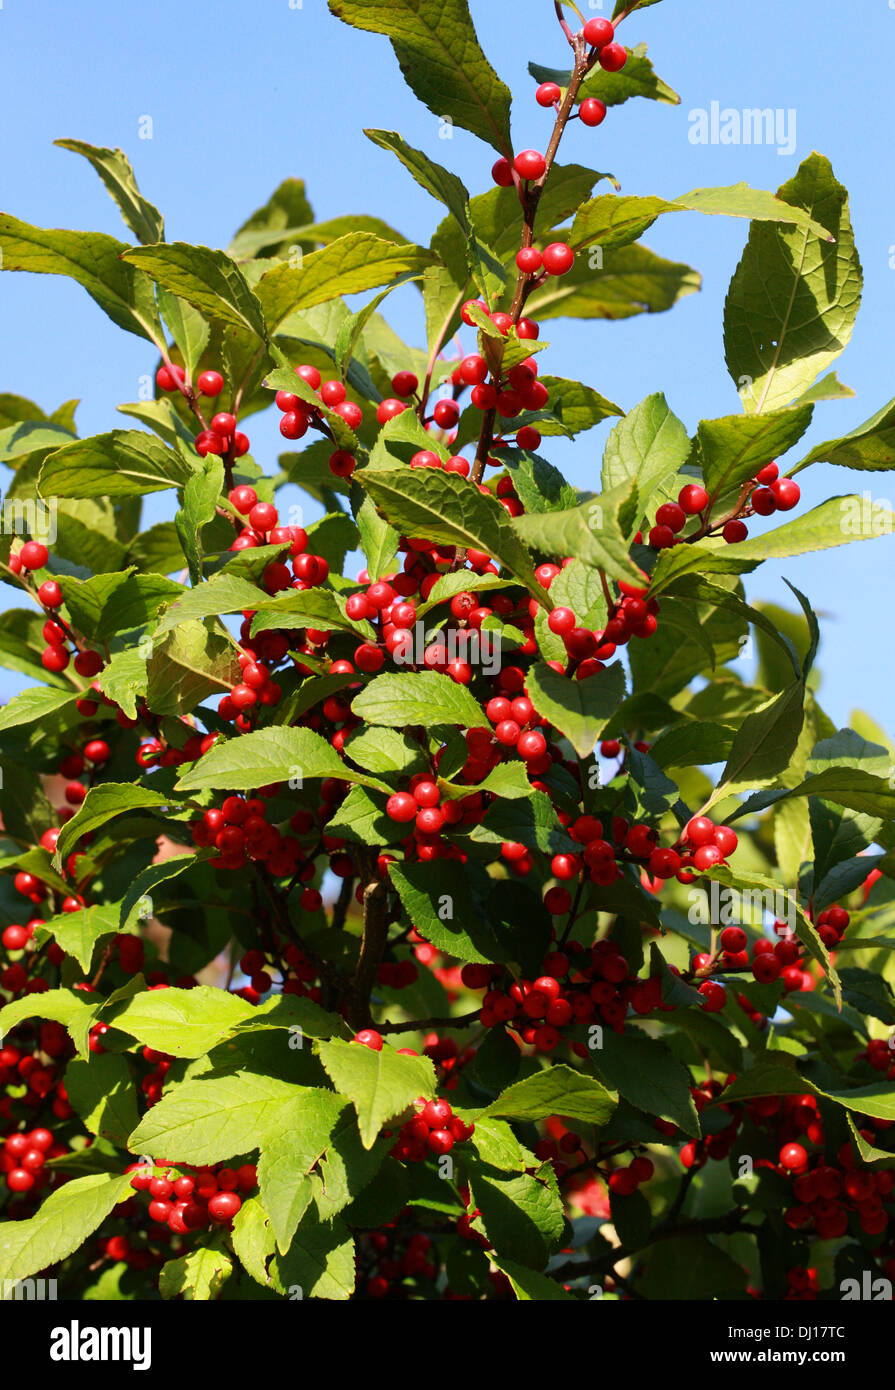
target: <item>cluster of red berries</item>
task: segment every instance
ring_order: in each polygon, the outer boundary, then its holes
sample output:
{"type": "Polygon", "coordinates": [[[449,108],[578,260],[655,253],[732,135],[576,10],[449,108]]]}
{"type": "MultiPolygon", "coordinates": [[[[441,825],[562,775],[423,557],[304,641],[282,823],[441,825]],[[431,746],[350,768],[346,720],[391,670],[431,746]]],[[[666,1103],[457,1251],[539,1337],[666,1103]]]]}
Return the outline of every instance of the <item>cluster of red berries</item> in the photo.
{"type": "Polygon", "coordinates": [[[430,1238],[424,1232],[400,1230],[394,1222],[380,1230],[358,1235],[355,1256],[358,1286],[372,1299],[412,1297],[413,1287],[403,1284],[405,1280],[419,1280],[434,1281],[437,1275],[436,1250],[430,1238]]]}
{"type": "Polygon", "coordinates": [[[65,1146],[57,1143],[51,1131],[43,1126],[26,1131],[17,1130],[7,1135],[0,1153],[0,1174],[4,1175],[8,1189],[17,1194],[40,1190],[52,1182],[53,1170],[44,1168],[48,1159],[61,1156],[68,1152],[65,1146]]]}
{"type": "MultiPolygon", "coordinates": [[[[280,432],[284,438],[293,441],[302,438],[312,426],[319,426],[323,419],[324,408],[339,416],[354,431],[362,424],[363,412],[359,405],[347,399],[347,389],[341,380],[323,380],[320,372],[311,365],[304,364],[295,367],[295,373],[320,399],[322,405],[318,408],[293,392],[281,390],[276,393],[276,406],[281,411],[280,432]]],[[[353,459],[350,467],[345,466],[341,476],[348,476],[353,469],[353,459]]],[[[339,473],[339,468],[332,465],[333,473],[339,473]]]]}
{"type": "MultiPolygon", "coordinates": [[[[561,1042],[563,1029],[593,1022],[596,1018],[620,1034],[623,1030],[629,1007],[641,1016],[671,1007],[662,1003],[661,980],[657,977],[642,979],[632,975],[626,959],[612,941],[604,939],[587,948],[571,940],[564,948],[549,952],[542,964],[542,975],[533,980],[521,979],[497,987],[505,974],[502,966],[468,963],[461,970],[462,983],[470,990],[486,990],[479,1019],[486,1028],[511,1025],[524,1043],[543,1053],[552,1053],[561,1042]]],[[[585,1045],[573,1040],[571,1050],[582,1056],[588,1056],[585,1045]]]]}
{"type": "MultiPolygon", "coordinates": [[[[559,662],[547,663],[561,673],[574,674],[579,681],[604,669],[604,662],[614,656],[618,647],[625,645],[633,638],[648,639],[657,631],[658,600],[648,597],[648,590],[622,582],[620,586],[623,597],[611,606],[605,628],[594,631],[580,626],[573,609],[563,606],[554,607],[547,617],[549,631],[562,639],[571,664],[568,670],[559,662]]],[[[561,571],[560,566],[544,565],[539,568],[544,576],[544,583],[547,589],[561,571]]],[[[538,606],[536,600],[530,600],[530,611],[533,618],[537,615],[538,606]]]]}
{"type": "Polygon", "coordinates": [[[456,1144],[466,1142],[474,1132],[475,1124],[467,1124],[458,1116],[454,1115],[451,1105],[443,1098],[427,1101],[420,1099],[417,1103],[417,1112],[401,1126],[397,1140],[391,1151],[392,1156],[404,1163],[422,1163],[433,1154],[439,1157],[450,1153],[456,1144]]]}
{"type": "MultiPolygon", "coordinates": [[[[801,497],[799,484],[792,478],[780,477],[777,463],[773,461],[763,467],[749,483],[735,516],[715,525],[711,524],[707,511],[710,499],[707,490],[700,484],[687,484],[681,489],[677,503],[664,503],[656,512],[655,523],[647,534],[647,544],[653,549],[659,551],[718,532],[728,544],[736,544],[748,539],[748,529],[741,517],[754,515],[769,516],[778,511],[790,511],[796,507],[801,497]],[[681,535],[687,524],[693,517],[699,517],[700,526],[688,536],[681,535]]],[[[643,535],[638,531],[634,541],[643,543],[643,535]]]]}
{"type": "MultiPolygon", "coordinates": [[[[791,1178],[794,1204],[785,1210],[784,1219],[791,1228],[801,1231],[811,1228],[820,1240],[837,1239],[845,1235],[852,1215],[856,1216],[859,1229],[868,1236],[879,1236],[888,1230],[890,1217],[883,1204],[890,1200],[895,1186],[895,1170],[888,1168],[874,1170],[858,1165],[849,1141],[838,1150],[835,1163],[828,1162],[822,1153],[810,1154],[802,1143],[791,1141],[780,1149],[778,1170],[791,1178]]],[[[871,1145],[879,1142],[874,1128],[887,1127],[893,1122],[870,1121],[874,1129],[864,1126],[859,1132],[871,1145]]]]}
{"type": "Polygon", "coordinates": [[[424,1037],[423,1054],[435,1064],[439,1074],[439,1085],[450,1091],[457,1088],[463,1068],[471,1062],[477,1053],[474,1045],[466,1046],[461,1050],[455,1040],[449,1037],[440,1038],[436,1032],[430,1032],[424,1037]]]}
{"type": "MultiPolygon", "coordinates": [[[[195,447],[200,456],[204,457],[210,454],[231,458],[242,457],[249,451],[250,442],[247,436],[237,429],[237,419],[231,412],[219,412],[211,420],[208,428],[203,428],[195,438],[195,447]]],[[[195,394],[189,384],[184,369],[177,364],[166,363],[156,371],[156,384],[163,393],[179,392],[187,396],[192,405],[195,399],[195,394]]],[[[213,399],[219,396],[224,386],[224,378],[218,370],[206,370],[201,373],[196,382],[196,391],[198,395],[213,399]]]]}
{"type": "Polygon", "coordinates": [[[136,1191],[149,1193],[148,1213],[150,1220],[180,1235],[215,1225],[228,1227],[242,1206],[242,1198],[257,1187],[256,1165],[246,1164],[237,1169],[224,1166],[198,1168],[180,1164],[174,1169],[162,1163],[163,1173],[154,1177],[152,1170],[136,1163],[126,1170],[132,1173],[131,1185],[136,1191]]]}

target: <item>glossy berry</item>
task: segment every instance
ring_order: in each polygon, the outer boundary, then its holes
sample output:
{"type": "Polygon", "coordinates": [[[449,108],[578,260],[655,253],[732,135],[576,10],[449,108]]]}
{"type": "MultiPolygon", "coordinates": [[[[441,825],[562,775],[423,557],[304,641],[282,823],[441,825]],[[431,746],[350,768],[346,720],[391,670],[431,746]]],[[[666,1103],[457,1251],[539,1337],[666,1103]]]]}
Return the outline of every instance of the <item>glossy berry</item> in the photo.
{"type": "Polygon", "coordinates": [[[526,274],[537,274],[543,266],[543,257],[540,251],[533,247],[521,248],[516,257],[516,263],[519,270],[526,274]]]}
{"type": "Polygon", "coordinates": [[[604,103],[596,98],[587,98],[581,104],[579,110],[580,119],[585,126],[596,127],[602,123],[607,113],[607,109],[604,103]]]}
{"type": "Polygon", "coordinates": [[[571,248],[565,243],[551,243],[544,249],[543,254],[544,269],[552,276],[561,276],[567,274],[572,268],[575,259],[575,255],[571,248]]]}
{"type": "Polygon", "coordinates": [[[546,161],[543,155],[535,150],[525,150],[516,155],[514,162],[514,168],[521,178],[531,181],[540,179],[546,171],[546,161]]]}
{"type": "Polygon", "coordinates": [[[224,379],[220,372],[213,370],[208,370],[201,373],[196,382],[199,393],[207,397],[215,397],[220,394],[224,385],[224,379]]]}
{"type": "Polygon", "coordinates": [[[381,1051],[383,1046],[383,1040],[381,1035],[375,1029],[363,1029],[357,1033],[353,1041],[374,1051],[381,1051]]]}
{"type": "Polygon", "coordinates": [[[492,168],[492,176],[494,183],[501,187],[512,187],[514,182],[512,166],[506,158],[501,157],[494,164],[492,168]]]}
{"type": "Polygon", "coordinates": [[[562,92],[561,88],[554,82],[545,82],[538,86],[535,94],[536,100],[541,107],[549,107],[554,105],[561,98],[562,92]]]}
{"type": "Polygon", "coordinates": [[[603,47],[613,41],[615,32],[613,24],[608,19],[594,18],[586,22],[582,33],[587,43],[593,47],[603,47]]]}
{"type": "Polygon", "coordinates": [[[22,546],[19,553],[22,565],[27,569],[32,571],[41,569],[47,564],[49,553],[46,545],[33,541],[27,541],[22,546]]]}
{"type": "Polygon", "coordinates": [[[705,488],[697,484],[688,484],[682,488],[678,498],[679,505],[687,515],[694,515],[704,510],[708,503],[709,497],[705,488]]]}
{"type": "Polygon", "coordinates": [[[801,494],[799,485],[792,478],[781,478],[771,484],[770,490],[780,511],[787,511],[793,509],[799,502],[801,494]]]}
{"type": "Polygon", "coordinates": [[[601,50],[599,59],[600,65],[605,71],[614,73],[622,69],[626,65],[628,54],[624,46],[616,43],[610,43],[601,50]]]}

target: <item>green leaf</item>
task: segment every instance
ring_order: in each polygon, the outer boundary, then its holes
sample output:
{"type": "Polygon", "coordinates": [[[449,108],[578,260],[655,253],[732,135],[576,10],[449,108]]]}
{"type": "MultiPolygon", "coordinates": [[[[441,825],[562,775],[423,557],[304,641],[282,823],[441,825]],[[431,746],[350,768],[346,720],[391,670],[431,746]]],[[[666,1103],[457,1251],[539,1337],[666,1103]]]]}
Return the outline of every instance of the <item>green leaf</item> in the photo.
{"type": "Polygon", "coordinates": [[[18,1281],[32,1276],[57,1264],[75,1251],[93,1234],[115,1207],[130,1194],[131,1175],[90,1174],[67,1182],[44,1201],[36,1215],[26,1220],[11,1221],[0,1224],[0,1281],[18,1281]]]}
{"type": "Polygon", "coordinates": [[[59,1022],[67,1029],[78,1051],[82,1053],[87,1051],[88,1030],[95,1018],[98,1006],[90,1002],[89,996],[70,989],[59,988],[23,996],[0,1009],[0,1034],[8,1034],[21,1022],[33,1018],[37,1018],[59,1022]]]}
{"type": "Polygon", "coordinates": [[[895,399],[879,410],[868,420],[844,436],[816,446],[791,472],[795,473],[815,462],[825,462],[860,470],[884,470],[895,466],[895,399]]]}
{"type": "Polygon", "coordinates": [[[470,877],[438,861],[423,865],[408,863],[390,865],[390,879],[410,921],[424,938],[439,949],[464,961],[488,963],[507,958],[507,942],[497,935],[486,914],[484,905],[476,898],[470,877]]]}
{"type": "Polygon", "coordinates": [[[190,791],[204,789],[248,790],[273,783],[293,781],[299,786],[298,778],[314,780],[330,777],[378,788],[382,785],[377,780],[358,773],[344,763],[326,739],[307,728],[268,727],[239,737],[217,742],[201,759],[184,772],[177,785],[179,790],[190,791]]]}
{"type": "Polygon", "coordinates": [[[472,831],[472,838],[483,843],[500,844],[506,841],[525,844],[529,848],[552,854],[574,852],[575,844],[562,828],[549,796],[542,791],[533,791],[529,800],[496,801],[490,806],[484,818],[472,831]]]}
{"type": "Polygon", "coordinates": [[[702,277],[688,265],[665,260],[641,244],[611,248],[599,264],[591,265],[588,254],[579,255],[571,271],[562,277],[553,279],[531,294],[527,307],[538,321],[560,317],[618,320],[642,314],[668,311],[682,298],[700,290],[702,277]]]}
{"type": "Polygon", "coordinates": [[[888,980],[869,970],[852,967],[839,969],[843,998],[863,1015],[868,1015],[888,1025],[895,1024],[895,997],[888,980]]]}
{"type": "Polygon", "coordinates": [[[528,1173],[506,1174],[496,1167],[471,1159],[466,1163],[474,1207],[480,1208],[482,1225],[489,1241],[501,1255],[537,1270],[542,1269],[553,1250],[559,1245],[564,1228],[563,1209],[552,1168],[545,1164],[535,1176],[528,1173]]]}
{"type": "Polygon", "coordinates": [[[802,163],[794,178],[780,188],[779,198],[806,211],[827,230],[825,239],[803,226],[791,228],[761,223],[752,224],[746,249],[731,283],[725,306],[724,338],[726,362],[748,413],[760,413],[788,405],[836,360],[850,340],[861,296],[861,268],[854,243],[845,188],[835,179],[829,161],[815,152],[802,163]]]}
{"type": "Polygon", "coordinates": [[[96,945],[102,939],[116,933],[119,929],[120,910],[118,904],[107,904],[102,903],[82,908],[74,912],[49,917],[40,931],[54,938],[66,953],[77,960],[85,974],[89,973],[96,945]]]}
{"type": "Polygon", "coordinates": [[[159,793],[149,788],[127,783],[106,782],[88,789],[86,797],[74,815],[61,829],[55,852],[55,862],[61,865],[75,846],[86,833],[94,831],[113,818],[127,811],[170,806],[176,799],[159,793]]]}
{"type": "Polygon", "coordinates": [[[766,464],[791,448],[805,432],[811,423],[813,407],[809,405],[791,410],[784,410],[760,415],[732,416],[700,422],[697,434],[697,456],[712,502],[722,493],[735,488],[754,476],[766,464]]]}
{"type": "Polygon", "coordinates": [[[120,257],[131,248],[111,237],[98,233],[45,229],[27,224],[7,214],[0,214],[0,250],[4,270],[66,275],[81,284],[118,327],[149,340],[162,350],[164,339],[156,308],[151,282],[120,257]]]}
{"type": "MultiPolygon", "coordinates": [[[[130,1151],[155,1157],[160,1156],[186,1163],[210,1164],[255,1150],[268,1126],[276,1124],[283,1109],[296,1095],[299,1088],[289,1082],[243,1069],[218,1076],[210,1075],[177,1083],[148,1111],[130,1138],[130,1151]]],[[[115,1027],[126,1026],[126,1022],[116,1018],[115,1027]]],[[[164,991],[189,994],[195,991],[164,991]]]]}
{"type": "Polygon", "coordinates": [[[405,80],[418,98],[441,120],[447,119],[480,137],[502,154],[511,155],[510,113],[511,95],[488,62],[479,45],[466,0],[329,0],[330,12],[355,27],[389,36],[405,80]]]}
{"type": "MultiPolygon", "coordinates": [[[[624,415],[622,409],[595,390],[580,382],[545,374],[540,380],[550,393],[549,403],[543,410],[520,416],[516,424],[535,423],[541,434],[547,436],[560,435],[572,437],[591,428],[608,417],[624,415]]],[[[521,339],[522,360],[530,356],[531,343],[521,339]]],[[[505,365],[509,365],[505,353],[505,365]]]]}
{"type": "Polygon", "coordinates": [[[788,767],[801,733],[804,717],[805,685],[799,680],[792,683],[744,720],[734,739],[722,777],[720,785],[729,791],[736,787],[756,787],[774,780],[788,767]]]}
{"type": "Polygon", "coordinates": [[[208,454],[201,468],[188,479],[183,494],[183,505],[174,518],[177,530],[188,564],[191,583],[196,586],[202,580],[202,528],[214,519],[218,502],[224,489],[224,466],[220,457],[208,454]]]}
{"type": "Polygon", "coordinates": [[[537,514],[526,514],[514,519],[513,524],[529,547],[552,557],[558,555],[574,557],[593,567],[604,569],[609,577],[645,585],[648,580],[630,557],[627,543],[619,520],[620,512],[632,494],[631,484],[626,482],[574,508],[537,514]]]}
{"type": "Polygon", "coordinates": [[[136,1101],[135,1081],[123,1056],[109,1053],[90,1054],[86,1060],[75,1059],[68,1064],[65,1074],[65,1086],[69,1101],[91,1134],[106,1138],[119,1147],[126,1148],[129,1136],[139,1122],[136,1101]]]}
{"type": "Polygon", "coordinates": [[[276,1257],[273,1263],[275,1282],[283,1292],[293,1298],[308,1297],[344,1301],[352,1297],[355,1288],[356,1268],[354,1242],[349,1230],[342,1221],[317,1222],[310,1213],[301,1224],[288,1254],[276,1257]]]}
{"type": "Polygon", "coordinates": [[[83,155],[94,168],[120,210],[125,223],[141,243],[150,244],[164,240],[164,220],[158,210],[141,195],[129,160],[122,150],[94,146],[76,139],[56,139],[54,145],[83,155]]]}
{"type": "Polygon", "coordinates": [[[376,581],[393,568],[397,557],[400,535],[377,511],[371,496],[363,492],[355,483],[352,487],[352,510],[359,530],[362,549],[367,563],[366,567],[371,581],[376,581]]]}
{"type": "Polygon", "coordinates": [[[468,236],[471,230],[469,206],[469,193],[459,177],[430,159],[422,152],[407,144],[401,135],[396,132],[376,129],[367,129],[363,132],[373,143],[395,154],[412,175],[418,184],[449,209],[456,219],[464,234],[468,236]]]}
{"type": "Polygon", "coordinates": [[[252,1007],[239,997],[217,988],[202,985],[192,989],[170,988],[163,991],[144,991],[119,1000],[112,998],[104,1011],[104,1021],[133,1037],[143,1045],[181,1057],[200,1057],[227,1038],[238,1025],[254,1015],[252,1007]]]}
{"type": "Polygon", "coordinates": [[[553,1279],[508,1259],[504,1256],[495,1257],[492,1255],[493,1262],[508,1278],[518,1301],[575,1301],[572,1295],[553,1279]]]}
{"type": "Polygon", "coordinates": [[[168,1260],[159,1271],[159,1292],[164,1300],[181,1297],[186,1301],[209,1301],[217,1299],[233,1271],[233,1259],[222,1246],[223,1236],[214,1236],[212,1243],[198,1247],[177,1258],[168,1260]]]}
{"type": "Polygon", "coordinates": [[[334,1129],[347,1104],[345,1097],[317,1088],[303,1088],[277,1112],[274,1123],[268,1125],[263,1139],[258,1174],[261,1197],[270,1218],[280,1252],[288,1251],[298,1225],[314,1198],[309,1174],[330,1146],[334,1129]]]}
{"type": "Polygon", "coordinates": [[[357,1112],[359,1130],[364,1148],[371,1149],[383,1125],[403,1114],[418,1096],[432,1097],[435,1087],[434,1068],[428,1058],[403,1056],[386,1043],[379,1052],[359,1044],[333,1040],[317,1043],[320,1058],[337,1091],[351,1100],[357,1112]]]}
{"type": "Polygon", "coordinates": [[[100,497],[124,498],[179,487],[189,479],[191,470],[183,458],[154,437],[142,431],[113,431],[106,434],[75,442],[56,450],[42,464],[38,485],[39,494],[44,498],[59,497],[87,498],[100,497]]]}
{"type": "Polygon", "coordinates": [[[123,260],[136,266],[169,292],[185,300],[199,311],[232,327],[248,330],[262,340],[266,340],[266,330],[260,305],[238,265],[225,252],[181,242],[131,249],[122,253],[123,260]]]}
{"type": "Polygon", "coordinates": [[[155,643],[147,662],[147,701],[155,714],[176,715],[188,714],[209,695],[229,691],[241,676],[236,649],[231,637],[222,630],[212,631],[197,620],[181,624],[155,643]]]}
{"type": "Polygon", "coordinates": [[[384,240],[369,232],[357,231],[340,237],[324,248],[303,257],[300,266],[284,260],[265,273],[254,288],[270,334],[288,330],[287,320],[290,315],[348,294],[357,293],[391,281],[400,273],[423,271],[434,259],[432,253],[411,244],[397,244],[384,240]]]}
{"type": "Polygon", "coordinates": [[[222,573],[212,576],[209,580],[184,593],[167,607],[155,631],[156,639],[182,622],[246,610],[254,612],[263,605],[271,606],[271,598],[253,584],[234,575],[222,573]]]}
{"type": "Polygon", "coordinates": [[[605,493],[629,481],[636,481],[639,508],[646,510],[654,493],[679,471],[690,455],[691,447],[685,426],[673,413],[661,392],[648,397],[630,412],[614,428],[607,439],[602,463],[602,486],[605,493]]]}
{"type": "Polygon", "coordinates": [[[283,628],[304,628],[345,630],[372,641],[376,640],[375,630],[367,620],[354,620],[347,617],[344,598],[332,591],[316,588],[302,591],[289,590],[275,598],[262,597],[256,600],[258,610],[253,620],[251,631],[252,636],[264,630],[283,628]]]}
{"type": "Polygon", "coordinates": [[[605,671],[599,672],[585,680],[575,680],[554,671],[545,663],[539,662],[529,670],[526,688],[527,693],[538,714],[544,717],[569,739],[579,758],[585,758],[590,755],[605,726],[616,712],[625,696],[625,672],[620,662],[615,662],[605,671]]]}
{"type": "Polygon", "coordinates": [[[748,1276],[740,1263],[705,1236],[696,1235],[657,1242],[650,1254],[646,1270],[638,1281],[638,1290],[644,1297],[656,1300],[711,1300],[723,1297],[725,1293],[743,1293],[748,1276]]]}
{"type": "Polygon", "coordinates": [[[484,551],[528,587],[535,596],[545,601],[546,595],[535,578],[532,560],[506,512],[494,498],[482,494],[464,478],[435,469],[402,470],[365,469],[358,475],[358,481],[393,523],[407,535],[425,536],[435,542],[484,551]]]}
{"type": "Polygon", "coordinates": [[[397,728],[420,726],[427,728],[445,724],[469,728],[482,727],[485,721],[482,709],[469,690],[442,673],[422,672],[386,673],[375,677],[355,698],[352,704],[353,713],[368,724],[397,728]]]}
{"type": "MultiPolygon", "coordinates": [[[[647,54],[647,45],[643,43],[627,50],[628,58],[620,72],[608,73],[597,67],[580,86],[577,101],[597,97],[608,106],[618,105],[631,98],[638,96],[668,104],[680,104],[680,98],[676,92],[656,75],[647,54]]],[[[531,61],[528,66],[529,72],[538,82],[555,81],[564,88],[568,87],[568,72],[547,68],[531,61]]]]}
{"type": "Polygon", "coordinates": [[[483,1113],[494,1118],[522,1121],[536,1121],[556,1113],[564,1118],[601,1126],[608,1122],[617,1104],[617,1097],[594,1078],[563,1064],[556,1064],[508,1087],[483,1113]]]}
{"type": "Polygon", "coordinates": [[[405,732],[378,726],[373,728],[359,728],[346,740],[343,750],[347,757],[367,772],[379,774],[401,773],[409,776],[428,767],[428,762],[422,747],[405,732]]]}
{"type": "Polygon", "coordinates": [[[65,602],[72,622],[79,632],[94,642],[104,642],[120,633],[143,626],[154,620],[160,607],[184,591],[183,586],[160,575],[142,575],[126,572],[99,574],[85,581],[63,576],[61,583],[65,602]]]}
{"type": "Polygon", "coordinates": [[[605,1082],[631,1104],[649,1115],[672,1121],[687,1134],[698,1137],[700,1132],[698,1120],[690,1094],[688,1073],[660,1041],[628,1030],[622,1036],[603,1028],[601,1047],[591,1052],[592,1063],[605,1082]]]}
{"type": "Polygon", "coordinates": [[[16,695],[0,709],[0,732],[38,722],[43,723],[75,700],[79,692],[62,690],[46,687],[36,687],[16,695]]]}

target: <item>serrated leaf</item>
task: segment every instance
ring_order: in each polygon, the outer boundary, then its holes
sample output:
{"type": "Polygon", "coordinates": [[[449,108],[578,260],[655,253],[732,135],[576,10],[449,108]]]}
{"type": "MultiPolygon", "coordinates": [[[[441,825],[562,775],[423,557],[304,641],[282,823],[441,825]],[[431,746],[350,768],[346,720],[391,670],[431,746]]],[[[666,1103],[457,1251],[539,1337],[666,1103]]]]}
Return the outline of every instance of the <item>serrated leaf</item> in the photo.
{"type": "Polygon", "coordinates": [[[458,725],[465,728],[483,727],[484,714],[479,704],[465,686],[460,685],[447,676],[434,672],[407,672],[398,674],[387,673],[374,677],[351,703],[354,714],[369,724],[397,728],[404,728],[417,725],[428,728],[443,724],[458,725]]]}
{"type": "Polygon", "coordinates": [[[114,431],[76,442],[53,451],[41,466],[38,489],[43,498],[62,497],[84,498],[105,497],[123,498],[182,486],[189,478],[191,470],[182,457],[149,434],[141,431],[114,431]]]}
{"type": "Polygon", "coordinates": [[[124,222],[141,243],[150,244],[164,240],[164,221],[160,212],[140,193],[132,167],[123,150],[94,146],[76,139],[56,139],[54,145],[83,155],[96,171],[121,212],[124,222]]]}
{"type": "Polygon", "coordinates": [[[386,241],[370,232],[356,231],[340,237],[324,248],[303,257],[300,266],[284,261],[264,273],[254,290],[270,334],[288,330],[287,321],[292,314],[349,294],[357,293],[388,282],[401,273],[422,271],[435,259],[431,253],[417,246],[386,241]]]}
{"type": "Polygon", "coordinates": [[[177,785],[180,791],[221,788],[245,790],[298,778],[313,780],[332,777],[377,788],[382,786],[377,780],[358,773],[344,763],[326,739],[309,729],[269,727],[235,738],[217,742],[202,758],[183,774],[177,785]]]}
{"type": "Polygon", "coordinates": [[[558,555],[576,558],[591,566],[604,569],[608,576],[637,584],[646,584],[646,577],[630,557],[628,546],[619,521],[619,515],[632,493],[630,483],[624,483],[574,508],[516,517],[513,523],[528,546],[552,557],[558,555]]]}
{"type": "Polygon", "coordinates": [[[435,469],[399,470],[365,469],[357,479],[389,519],[405,534],[429,538],[435,542],[484,551],[528,587],[532,593],[543,601],[546,595],[535,578],[532,560],[505,511],[496,500],[480,493],[467,479],[435,469]]]}
{"type": "Polygon", "coordinates": [[[504,155],[512,151],[510,128],[510,92],[491,67],[479,45],[466,0],[328,0],[331,13],[352,26],[388,36],[406,81],[418,98],[440,119],[447,119],[485,140],[504,155]]]}
{"type": "Polygon", "coordinates": [[[435,1089],[434,1068],[428,1058],[403,1056],[386,1043],[378,1052],[360,1044],[333,1040],[317,1043],[317,1049],[321,1060],[337,1091],[350,1099],[357,1113],[358,1126],[364,1148],[370,1150],[383,1126],[403,1113],[419,1095],[430,1097],[435,1089]]]}
{"type": "Polygon", "coordinates": [[[65,1086],[69,1101],[91,1134],[106,1138],[119,1147],[125,1148],[130,1135],[138,1123],[135,1080],[123,1056],[110,1053],[90,1054],[86,1059],[70,1061],[65,1072],[65,1086]]]}
{"type": "Polygon", "coordinates": [[[590,755],[604,728],[618,709],[626,693],[624,668],[617,661],[605,671],[598,672],[585,680],[575,680],[554,671],[545,663],[539,662],[528,671],[526,691],[538,714],[545,718],[569,739],[579,758],[585,758],[590,755]]]}
{"type": "Polygon", "coordinates": [[[753,223],[743,257],[734,275],[725,304],[724,344],[728,369],[738,387],[747,413],[760,413],[788,405],[834,362],[850,340],[861,296],[861,268],[854,243],[845,188],[835,179],[829,161],[815,152],[802,163],[793,179],[782,186],[778,194],[784,201],[808,211],[828,232],[824,240],[811,230],[753,223]]]}
{"type": "Polygon", "coordinates": [[[556,1113],[565,1118],[599,1126],[607,1124],[617,1104],[617,1096],[595,1079],[564,1064],[556,1064],[506,1088],[498,1098],[489,1105],[483,1113],[496,1118],[523,1121],[537,1121],[556,1113]]]}
{"type": "Polygon", "coordinates": [[[238,329],[246,329],[262,340],[266,340],[266,329],[260,305],[236,262],[223,251],[181,242],[129,249],[121,254],[124,261],[136,266],[171,293],[185,300],[206,315],[238,329]]]}
{"type": "MultiPolygon", "coordinates": [[[[245,1070],[240,1070],[224,1075],[207,1075],[195,1080],[182,1081],[171,1087],[144,1117],[129,1139],[132,1152],[193,1164],[210,1164],[255,1150],[268,1126],[276,1124],[285,1105],[294,1099],[299,1089],[293,1083],[245,1070]]],[[[123,1020],[116,1017],[114,1026],[126,1028],[126,1014],[123,1020]]],[[[223,991],[206,991],[229,997],[223,991]]],[[[164,991],[188,994],[196,991],[164,991]]],[[[168,1026],[175,1022],[172,1014],[168,1026]]]]}
{"type": "Polygon", "coordinates": [[[106,782],[88,789],[86,797],[74,815],[61,829],[55,852],[56,863],[61,864],[84,835],[97,829],[113,818],[128,811],[169,806],[178,799],[166,796],[149,788],[126,783],[106,782]]]}
{"type": "Polygon", "coordinates": [[[79,1248],[94,1232],[111,1212],[131,1192],[130,1175],[91,1174],[70,1181],[49,1196],[43,1203],[36,1215],[28,1219],[0,1223],[0,1281],[19,1281],[52,1267],[79,1248]]]}
{"type": "Polygon", "coordinates": [[[162,350],[164,342],[150,280],[120,259],[129,248],[127,244],[100,233],[45,229],[27,224],[7,214],[0,214],[0,248],[3,270],[66,275],[80,283],[117,326],[149,340],[162,350]]]}

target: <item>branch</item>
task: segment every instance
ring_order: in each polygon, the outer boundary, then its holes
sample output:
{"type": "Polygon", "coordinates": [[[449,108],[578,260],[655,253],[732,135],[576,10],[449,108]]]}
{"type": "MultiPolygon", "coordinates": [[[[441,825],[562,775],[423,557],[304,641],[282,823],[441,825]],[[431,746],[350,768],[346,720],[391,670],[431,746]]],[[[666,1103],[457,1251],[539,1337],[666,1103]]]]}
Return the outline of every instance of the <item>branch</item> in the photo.
{"type": "Polygon", "coordinates": [[[481,1010],[477,1009],[465,1015],[453,1017],[432,1018],[402,1022],[385,1022],[377,1024],[377,1029],[381,1034],[429,1030],[443,1028],[465,1028],[479,1019],[481,1010]]]}

